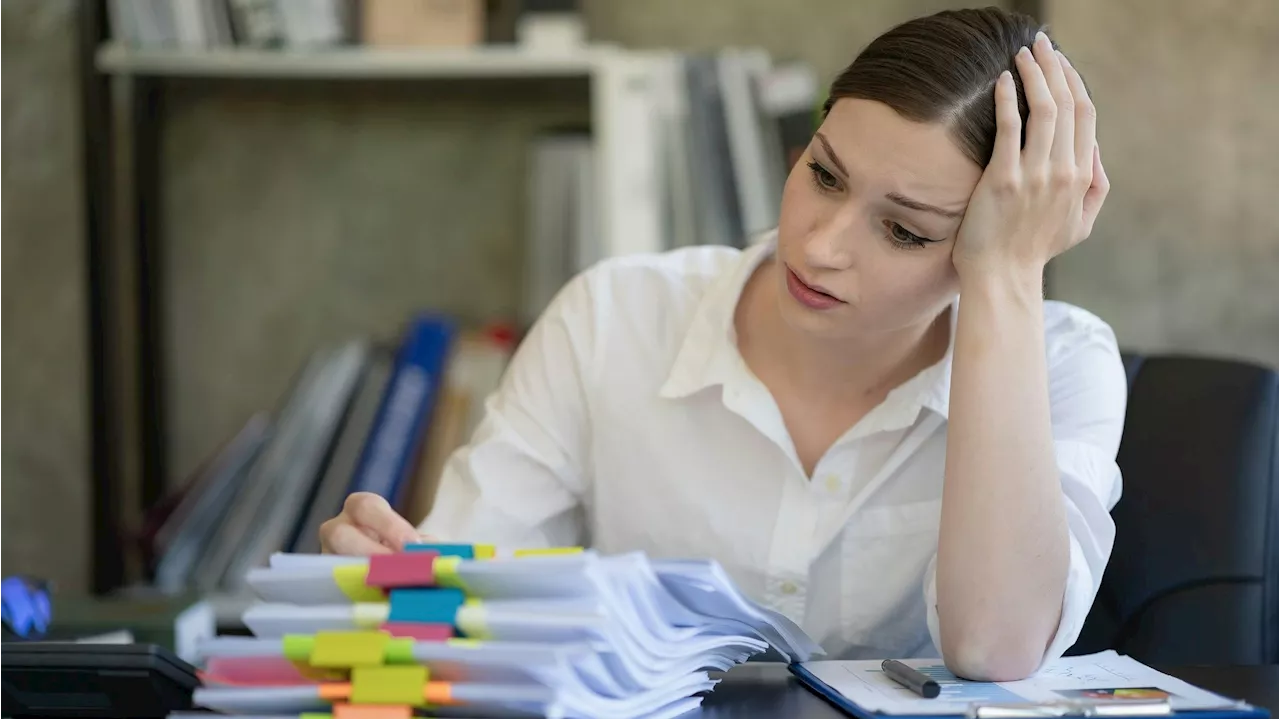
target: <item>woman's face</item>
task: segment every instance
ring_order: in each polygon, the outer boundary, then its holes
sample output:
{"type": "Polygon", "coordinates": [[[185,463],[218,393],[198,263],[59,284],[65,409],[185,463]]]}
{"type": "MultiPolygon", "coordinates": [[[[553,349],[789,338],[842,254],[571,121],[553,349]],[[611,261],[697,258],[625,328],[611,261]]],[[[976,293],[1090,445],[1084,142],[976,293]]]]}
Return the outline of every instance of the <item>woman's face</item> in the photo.
{"type": "Polygon", "coordinates": [[[949,304],[958,290],[958,279],[951,261],[952,246],[969,198],[981,174],[981,168],[962,154],[942,125],[910,122],[882,103],[856,99],[838,99],[786,182],[781,205],[776,270],[783,318],[793,327],[820,337],[835,339],[888,333],[930,321],[949,304]]]}

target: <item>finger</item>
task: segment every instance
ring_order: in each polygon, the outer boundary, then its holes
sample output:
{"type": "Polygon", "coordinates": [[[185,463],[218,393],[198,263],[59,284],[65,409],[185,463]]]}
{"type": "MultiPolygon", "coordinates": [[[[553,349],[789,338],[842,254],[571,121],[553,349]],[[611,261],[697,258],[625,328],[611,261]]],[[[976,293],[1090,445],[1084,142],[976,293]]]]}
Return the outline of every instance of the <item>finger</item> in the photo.
{"type": "Polygon", "coordinates": [[[372,530],[389,546],[399,550],[406,544],[416,543],[420,539],[415,527],[395,511],[383,497],[373,493],[361,492],[350,495],[344,504],[343,513],[348,515],[356,525],[372,530]]]}
{"type": "Polygon", "coordinates": [[[1094,158],[1096,146],[1096,109],[1080,75],[1073,67],[1067,57],[1062,54],[1061,59],[1064,66],[1064,73],[1075,103],[1075,155],[1077,167],[1082,169],[1094,167],[1094,158]]]}
{"type": "Polygon", "coordinates": [[[1074,104],[1070,89],[1065,79],[1059,54],[1054,50],[1050,41],[1045,33],[1039,32],[1037,36],[1033,52],[1045,78],[1055,109],[1054,135],[1050,153],[1050,159],[1054,166],[1071,170],[1075,170],[1074,139],[1074,104]]]}
{"type": "Polygon", "coordinates": [[[991,160],[989,164],[1008,170],[1016,169],[1019,163],[1021,147],[1021,137],[1022,131],[1015,86],[1011,73],[1005,70],[997,80],[995,90],[995,109],[997,128],[995,143],[991,160]]]}
{"type": "Polygon", "coordinates": [[[1019,52],[1015,60],[1023,85],[1029,109],[1029,113],[1026,124],[1026,140],[1022,155],[1023,165],[1047,166],[1056,122],[1056,107],[1042,70],[1030,50],[1024,47],[1019,52]]]}
{"type": "Polygon", "coordinates": [[[366,556],[391,553],[392,550],[373,538],[367,535],[351,523],[342,522],[333,525],[331,529],[323,533],[322,546],[327,553],[351,556],[366,556]]]}
{"type": "Polygon", "coordinates": [[[1083,199],[1082,221],[1083,237],[1087,237],[1092,231],[1093,226],[1109,191],[1109,182],[1100,158],[1100,151],[1095,144],[1093,152],[1092,175],[1092,182],[1083,199]]]}

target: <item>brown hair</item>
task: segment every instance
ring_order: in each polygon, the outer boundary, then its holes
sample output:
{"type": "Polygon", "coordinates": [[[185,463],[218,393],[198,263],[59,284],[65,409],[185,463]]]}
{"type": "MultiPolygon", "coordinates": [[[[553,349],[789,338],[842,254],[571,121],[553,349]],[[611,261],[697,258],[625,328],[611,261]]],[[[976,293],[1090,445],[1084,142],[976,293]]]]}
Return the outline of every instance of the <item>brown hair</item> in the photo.
{"type": "Polygon", "coordinates": [[[990,160],[997,130],[993,99],[995,83],[1005,69],[1012,71],[1024,133],[1028,113],[1026,98],[1013,58],[1022,46],[1032,46],[1036,34],[1045,27],[1029,16],[994,7],[944,11],[900,24],[875,39],[833,80],[823,111],[824,117],[836,101],[845,97],[879,101],[893,108],[900,116],[916,122],[947,122],[962,153],[984,168],[990,160]]]}

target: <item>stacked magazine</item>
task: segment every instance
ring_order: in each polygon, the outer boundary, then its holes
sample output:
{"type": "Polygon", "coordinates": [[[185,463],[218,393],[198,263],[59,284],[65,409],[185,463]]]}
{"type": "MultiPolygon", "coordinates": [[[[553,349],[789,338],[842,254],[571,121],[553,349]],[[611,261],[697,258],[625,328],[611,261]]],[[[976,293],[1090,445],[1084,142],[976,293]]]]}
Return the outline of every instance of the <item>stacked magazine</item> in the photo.
{"type": "Polygon", "coordinates": [[[697,707],[716,683],[711,674],[752,658],[805,662],[822,650],[790,620],[745,598],[717,562],[699,560],[652,560],[642,553],[606,555],[574,548],[504,552],[485,545],[426,544],[410,546],[403,552],[363,558],[304,554],[275,554],[267,567],[250,570],[247,582],[260,600],[243,617],[252,637],[213,637],[202,644],[203,684],[192,697],[198,707],[235,715],[265,717],[379,717],[408,717],[428,711],[457,715],[567,717],[675,717],[697,707]]]}

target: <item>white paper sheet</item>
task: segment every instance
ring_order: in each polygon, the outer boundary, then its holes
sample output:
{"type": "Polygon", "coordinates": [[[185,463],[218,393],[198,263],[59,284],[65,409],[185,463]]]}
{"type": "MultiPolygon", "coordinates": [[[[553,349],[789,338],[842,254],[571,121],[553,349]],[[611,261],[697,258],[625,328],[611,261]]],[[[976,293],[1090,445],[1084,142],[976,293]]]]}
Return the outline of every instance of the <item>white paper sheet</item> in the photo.
{"type": "Polygon", "coordinates": [[[803,666],[833,689],[869,711],[891,714],[940,715],[965,713],[971,703],[991,704],[1000,703],[1052,702],[1127,699],[1150,701],[1168,698],[1174,710],[1224,708],[1233,706],[1235,702],[1154,670],[1133,659],[1109,651],[1091,655],[1062,658],[1049,664],[1033,677],[1022,681],[999,683],[970,682],[957,679],[936,659],[911,659],[903,662],[931,676],[942,686],[941,696],[925,700],[894,681],[881,670],[879,660],[806,662],[803,666]],[[1116,692],[1125,689],[1150,689],[1145,692],[1116,692]]]}

